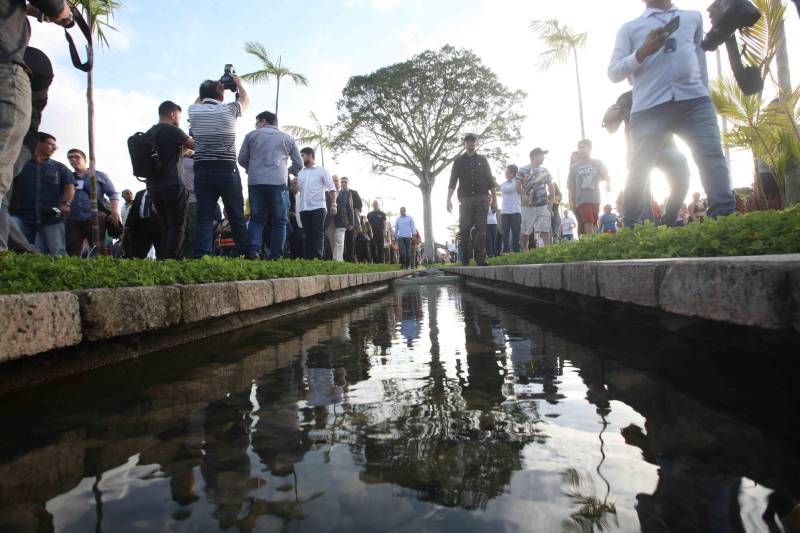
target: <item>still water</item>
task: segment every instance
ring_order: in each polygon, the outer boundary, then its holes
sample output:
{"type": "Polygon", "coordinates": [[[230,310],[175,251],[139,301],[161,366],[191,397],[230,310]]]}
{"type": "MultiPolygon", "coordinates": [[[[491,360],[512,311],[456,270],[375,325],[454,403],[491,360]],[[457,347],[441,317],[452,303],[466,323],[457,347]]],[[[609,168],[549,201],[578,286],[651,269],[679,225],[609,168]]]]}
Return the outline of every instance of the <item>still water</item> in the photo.
{"type": "Polygon", "coordinates": [[[534,304],[488,298],[453,286],[406,288],[355,303],[229,334],[91,373],[59,384],[0,399],[4,430],[0,442],[0,531],[307,531],[318,533],[333,531],[648,531],[767,531],[762,515],[769,495],[797,496],[800,477],[796,401],[788,374],[727,353],[691,353],[692,347],[648,331],[638,339],[632,328],[531,308],[534,304]]]}

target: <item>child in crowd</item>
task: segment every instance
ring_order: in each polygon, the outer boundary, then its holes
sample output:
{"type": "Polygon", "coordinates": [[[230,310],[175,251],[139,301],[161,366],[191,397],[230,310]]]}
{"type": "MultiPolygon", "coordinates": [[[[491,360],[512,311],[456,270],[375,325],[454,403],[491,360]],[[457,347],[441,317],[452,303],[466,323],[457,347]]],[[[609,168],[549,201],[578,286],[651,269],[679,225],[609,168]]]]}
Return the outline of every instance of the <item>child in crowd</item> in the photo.
{"type": "Polygon", "coordinates": [[[604,206],[604,212],[599,221],[600,231],[603,233],[617,233],[618,215],[612,212],[612,206],[608,204],[604,206]]]}

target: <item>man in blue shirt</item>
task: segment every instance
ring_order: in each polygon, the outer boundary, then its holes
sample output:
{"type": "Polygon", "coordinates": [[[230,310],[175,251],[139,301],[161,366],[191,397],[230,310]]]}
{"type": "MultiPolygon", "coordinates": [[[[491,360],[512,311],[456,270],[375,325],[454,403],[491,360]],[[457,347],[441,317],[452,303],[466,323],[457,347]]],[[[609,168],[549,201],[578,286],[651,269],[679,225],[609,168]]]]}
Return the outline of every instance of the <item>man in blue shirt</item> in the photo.
{"type": "Polygon", "coordinates": [[[416,234],[416,228],[413,218],[407,215],[405,206],[400,208],[400,217],[396,220],[395,227],[395,235],[399,243],[399,249],[400,261],[402,268],[409,268],[411,264],[411,246],[412,240],[416,234]]]}
{"type": "Polygon", "coordinates": [[[708,77],[704,52],[700,46],[703,36],[702,16],[699,12],[679,10],[668,0],[644,0],[647,6],[642,16],[627,23],[619,31],[608,71],[611,81],[618,82],[627,79],[633,83],[633,104],[631,112],[630,130],[633,143],[629,176],[624,195],[624,221],[626,226],[642,223],[649,205],[648,188],[649,175],[670,135],[674,133],[682,137],[692,149],[709,202],[709,216],[724,216],[735,212],[729,169],[723,154],[716,112],[708,93],[708,77]],[[665,27],[676,16],[681,23],[673,33],[666,32],[665,27]]]}
{"type": "MultiPolygon", "coordinates": [[[[92,210],[90,194],[90,182],[91,178],[85,153],[77,148],[73,148],[68,151],[67,159],[74,170],[75,186],[75,194],[69,217],[66,223],[66,235],[67,253],[72,256],[80,256],[85,240],[92,245],[92,210]]],[[[119,195],[107,174],[96,170],[98,207],[100,211],[98,220],[101,242],[97,244],[98,248],[94,253],[104,255],[108,253],[104,243],[105,232],[108,220],[121,225],[119,210],[119,195]],[[105,206],[102,202],[104,197],[108,199],[111,206],[110,213],[106,212],[105,206]]]]}
{"type": "Polygon", "coordinates": [[[10,209],[11,217],[29,241],[34,244],[40,253],[55,255],[65,255],[66,251],[64,222],[69,215],[75,190],[75,180],[68,168],[61,163],[51,159],[57,148],[55,136],[40,131],[38,135],[38,142],[33,158],[24,165],[22,170],[14,179],[10,209]]]}

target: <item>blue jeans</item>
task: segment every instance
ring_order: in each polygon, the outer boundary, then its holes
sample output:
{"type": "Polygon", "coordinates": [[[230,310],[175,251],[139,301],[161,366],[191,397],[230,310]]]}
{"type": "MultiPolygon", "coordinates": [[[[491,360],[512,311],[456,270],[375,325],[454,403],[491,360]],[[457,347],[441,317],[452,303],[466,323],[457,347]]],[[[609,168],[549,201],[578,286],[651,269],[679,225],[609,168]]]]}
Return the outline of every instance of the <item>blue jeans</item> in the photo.
{"type": "Polygon", "coordinates": [[[631,114],[630,131],[633,145],[630,172],[624,195],[624,223],[629,227],[642,222],[646,217],[646,211],[650,209],[649,176],[669,138],[670,134],[674,133],[683,138],[689,146],[700,172],[700,176],[709,202],[709,216],[715,217],[729,215],[736,210],[729,171],[722,149],[716,111],[709,97],[701,97],[684,101],[672,101],[631,114]]]}
{"type": "Polygon", "coordinates": [[[324,253],[324,240],[325,234],[324,229],[324,225],[326,218],[326,208],[322,208],[314,210],[299,212],[305,236],[305,255],[306,259],[317,259],[322,260],[324,253]]]}
{"type": "Polygon", "coordinates": [[[247,253],[249,257],[259,255],[262,247],[263,229],[268,219],[271,223],[270,245],[270,259],[278,259],[282,257],[287,234],[289,199],[288,187],[284,185],[252,185],[248,187],[251,212],[251,216],[248,225],[248,242],[247,253]]]}
{"type": "Polygon", "coordinates": [[[16,224],[31,244],[34,244],[38,252],[42,254],[58,256],[67,255],[66,244],[65,222],[61,222],[52,224],[41,224],[37,225],[25,223],[19,218],[12,215],[11,218],[16,224]]]}
{"type": "Polygon", "coordinates": [[[208,255],[213,255],[213,223],[218,201],[221,196],[230,223],[236,247],[236,255],[243,255],[247,241],[247,231],[244,220],[244,204],[240,177],[237,168],[227,169],[213,164],[209,165],[197,163],[195,167],[195,179],[194,188],[197,204],[194,257],[198,258],[208,255]]]}
{"type": "Polygon", "coordinates": [[[402,267],[406,268],[410,267],[411,262],[411,258],[410,254],[412,253],[411,247],[411,243],[412,239],[400,237],[398,240],[399,242],[399,255],[400,263],[402,267]]]}
{"type": "Polygon", "coordinates": [[[520,252],[521,250],[520,240],[521,218],[521,213],[501,214],[502,238],[504,252],[520,252]],[[511,242],[508,240],[511,234],[511,242]]]}
{"type": "Polygon", "coordinates": [[[487,224],[485,240],[486,256],[489,257],[495,257],[495,247],[497,232],[497,224],[487,224]]]}

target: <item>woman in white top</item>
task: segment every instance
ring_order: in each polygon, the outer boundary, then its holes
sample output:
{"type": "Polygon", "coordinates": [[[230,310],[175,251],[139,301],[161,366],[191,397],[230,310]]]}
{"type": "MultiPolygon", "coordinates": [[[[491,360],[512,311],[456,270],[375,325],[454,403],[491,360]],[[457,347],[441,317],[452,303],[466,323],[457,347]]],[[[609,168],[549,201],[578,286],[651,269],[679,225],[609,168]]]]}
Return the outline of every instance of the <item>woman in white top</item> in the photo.
{"type": "Polygon", "coordinates": [[[494,257],[495,255],[497,232],[497,217],[495,212],[490,208],[487,215],[487,224],[485,241],[486,251],[486,257],[494,257]]]}
{"type": "Polygon", "coordinates": [[[512,164],[507,167],[505,176],[507,180],[500,186],[501,200],[501,223],[503,252],[506,253],[513,251],[518,253],[521,249],[520,238],[521,216],[521,200],[514,179],[518,171],[518,167],[512,164]]]}

